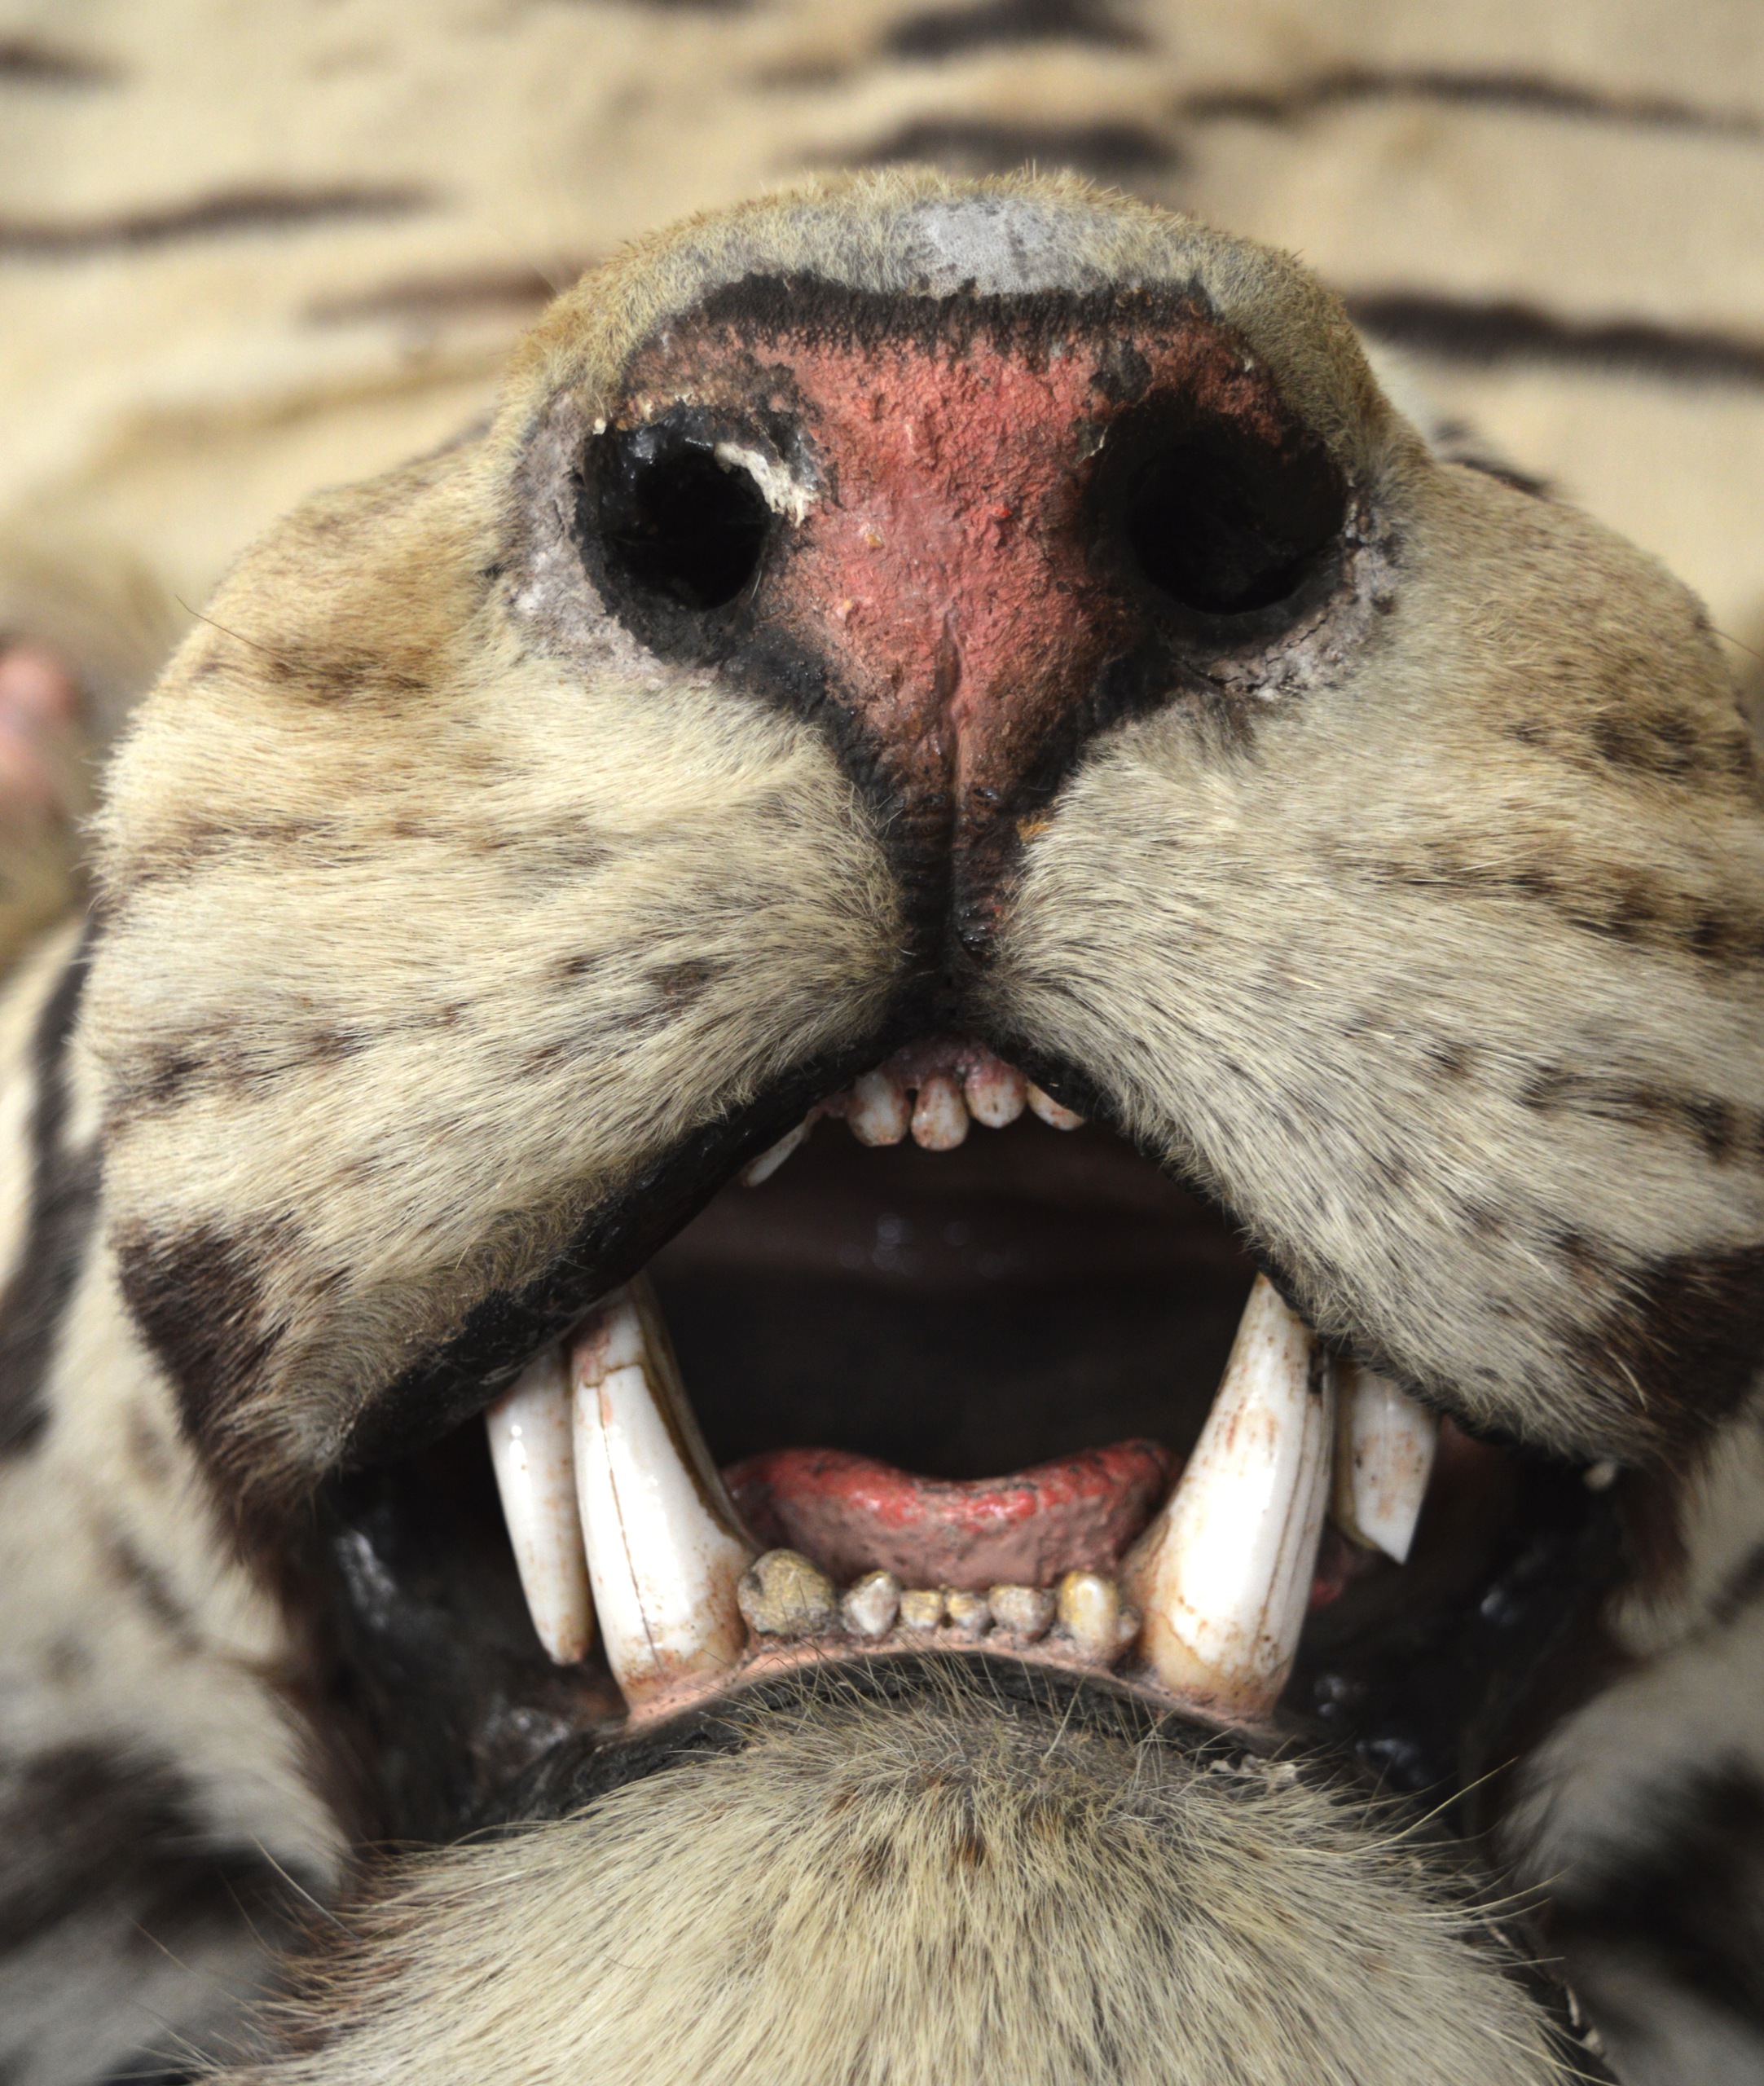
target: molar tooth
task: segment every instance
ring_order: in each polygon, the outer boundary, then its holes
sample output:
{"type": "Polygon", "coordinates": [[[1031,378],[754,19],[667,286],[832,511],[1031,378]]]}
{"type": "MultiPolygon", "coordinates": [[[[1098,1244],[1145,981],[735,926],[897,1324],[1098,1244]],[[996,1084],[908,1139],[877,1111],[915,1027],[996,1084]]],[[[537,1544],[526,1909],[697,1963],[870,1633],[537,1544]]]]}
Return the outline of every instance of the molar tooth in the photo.
{"type": "Polygon", "coordinates": [[[839,1613],[834,1582],[807,1559],[794,1551],[782,1549],[769,1551],[758,1558],[738,1584],[737,1597],[741,1613],[754,1634],[798,1638],[823,1634],[833,1627],[839,1613]]]}
{"type": "Polygon", "coordinates": [[[904,1590],[900,1596],[899,1620],[903,1628],[926,1633],[937,1628],[944,1617],[945,1596],[942,1588],[917,1588],[904,1590]]]}
{"type": "Polygon", "coordinates": [[[591,1584],[609,1665],[631,1707],[677,1683],[727,1670],[742,1657],[746,1639],[736,1589],[756,1551],[722,1488],[682,1389],[664,1325],[640,1278],[605,1300],[575,1340],[571,1354],[577,1485],[591,1584]]]}
{"type": "Polygon", "coordinates": [[[852,1135],[861,1143],[871,1146],[899,1144],[906,1135],[912,1115],[904,1089],[886,1068],[878,1067],[860,1076],[852,1085],[844,1116],[852,1135]]]}
{"type": "Polygon", "coordinates": [[[1021,1072],[987,1052],[979,1054],[966,1072],[963,1084],[964,1101],[972,1119],[992,1129],[1006,1126],[1018,1118],[1027,1103],[1027,1081],[1021,1072]]]}
{"type": "Polygon", "coordinates": [[[1028,1107],[1044,1124],[1058,1129],[1069,1131],[1083,1126],[1084,1120],[1081,1116],[1062,1106],[1031,1081],[1025,1085],[1028,1107]]]}
{"type": "Polygon", "coordinates": [[[1056,1600],[1058,1625],[1083,1656],[1102,1663],[1111,1663],[1124,1647],[1120,1592],[1115,1581],[1093,1572],[1075,1570],[1067,1572],[1058,1582],[1056,1600]]]}
{"type": "Polygon", "coordinates": [[[970,1126],[969,1114],[956,1079],[947,1072],[933,1072],[922,1080],[911,1120],[911,1129],[915,1142],[923,1149],[937,1151],[953,1149],[965,1140],[970,1126]]]}
{"type": "Polygon", "coordinates": [[[755,1188],[775,1174],[807,1138],[813,1126],[814,1116],[811,1115],[749,1164],[738,1177],[745,1186],[755,1188]]]}
{"type": "Polygon", "coordinates": [[[517,1569],[536,1633],[550,1659],[561,1666],[582,1661],[593,1642],[593,1611],[574,1477],[569,1374],[561,1348],[553,1347],[536,1359],[486,1411],[486,1421],[492,1460],[517,1569]]]}
{"type": "Polygon", "coordinates": [[[903,1595],[900,1582],[891,1572],[875,1569],[859,1578],[847,1591],[840,1602],[840,1615],[847,1630],[854,1635],[877,1639],[887,1634],[894,1626],[900,1613],[903,1595]]]}
{"type": "Polygon", "coordinates": [[[988,1594],[988,1607],[996,1628],[1022,1642],[1034,1642],[1045,1635],[1054,1620],[1057,1602],[1051,1589],[1010,1583],[993,1586],[988,1594]]]}
{"type": "Polygon", "coordinates": [[[1333,1396],[1329,1369],[1313,1366],[1312,1336],[1264,1277],[1252,1288],[1224,1377],[1194,1450],[1168,1503],[1124,1563],[1128,1587],[1145,1612],[1141,1646],[1155,1674],[1171,1691],[1236,1717],[1257,1717],[1273,1707],[1289,1672],[1304,1619],[1328,1486],[1333,1396]]]}
{"type": "Polygon", "coordinates": [[[1437,1441],[1438,1417],[1380,1375],[1350,1362],[1336,1365],[1336,1439],[1331,1512],[1338,1526],[1354,1541],[1383,1551],[1400,1564],[1406,1560],[1427,1487],[1437,1441]]]}

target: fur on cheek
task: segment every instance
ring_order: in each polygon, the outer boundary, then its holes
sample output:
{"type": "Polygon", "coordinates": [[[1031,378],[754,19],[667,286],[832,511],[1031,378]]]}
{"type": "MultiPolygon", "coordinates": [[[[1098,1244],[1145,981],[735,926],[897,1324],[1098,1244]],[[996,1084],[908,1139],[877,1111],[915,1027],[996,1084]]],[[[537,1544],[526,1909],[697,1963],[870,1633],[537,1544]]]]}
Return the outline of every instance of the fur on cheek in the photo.
{"type": "Polygon", "coordinates": [[[622,1789],[578,1817],[407,1864],[328,1954],[309,1963],[272,2033],[279,2053],[227,2077],[228,2086],[305,2086],[493,2076],[549,2086],[587,2078],[623,2086],[688,2078],[703,2086],[817,2086],[830,2078],[873,2086],[935,2079],[948,2086],[1314,2086],[1320,2079],[1380,2086],[1542,2086],[1564,2079],[1542,2014],[1503,1972],[1502,1947],[1473,1913],[1454,1903],[1388,1820],[1368,1819],[1275,1763],[1231,1768],[1045,1715],[1010,1714],[952,1692],[887,1705],[846,1701],[829,1688],[759,1724],[739,1753],[696,1760],[622,1789]]]}
{"type": "Polygon", "coordinates": [[[1688,596],[1637,554],[1581,519],[1480,489],[1458,492],[1411,536],[1412,570],[1387,644],[1334,683],[1230,720],[1191,704],[1101,746],[1030,848],[992,995],[1005,1032],[1094,1078],[1129,1131],[1199,1180],[1234,1212],[1318,1327],[1449,1409],[1573,1456],[1678,1454],[1744,1396],[1764,1344],[1764,830],[1731,698],[1688,596]],[[1675,729],[1641,744],[1661,685],[1674,689],[1675,729]]]}
{"type": "MultiPolygon", "coordinates": [[[[227,635],[205,632],[181,659],[119,760],[111,805],[107,904],[85,1029],[108,1082],[105,1213],[139,1315],[172,1365],[199,1435],[231,1440],[242,1478],[320,1467],[372,1391],[491,1292],[535,1276],[597,1205],[697,1128],[735,1110],[803,1058],[847,1045],[875,1017],[898,962],[894,895],[849,789],[814,736],[719,691],[655,671],[583,683],[505,640],[457,670],[439,647],[420,689],[372,701],[336,691],[316,712],[263,685],[256,662],[227,635]]],[[[248,560],[217,623],[289,627],[279,652],[321,616],[323,567],[280,599],[248,560]]]]}

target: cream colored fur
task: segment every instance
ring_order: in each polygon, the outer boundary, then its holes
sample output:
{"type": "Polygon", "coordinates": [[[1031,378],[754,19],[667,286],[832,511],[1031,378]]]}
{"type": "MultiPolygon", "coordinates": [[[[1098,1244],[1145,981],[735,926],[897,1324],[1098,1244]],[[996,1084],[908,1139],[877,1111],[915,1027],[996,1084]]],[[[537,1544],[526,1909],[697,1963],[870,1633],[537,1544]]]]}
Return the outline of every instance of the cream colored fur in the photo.
{"type": "MultiPolygon", "coordinates": [[[[21,2086],[64,2086],[128,2062],[144,2048],[196,2047],[257,1991],[273,1930],[239,1915],[188,1926],[127,1846],[113,1846],[85,1913],[60,1917],[67,1888],[53,1862],[71,1832],[70,1860],[86,1820],[53,1816],[57,1777],[69,1760],[104,1759],[122,1776],[174,1776],[192,1805],[173,1855],[261,1858],[307,1890],[331,1890],[341,1881],[345,1846],[337,1774],[319,1761],[306,1714],[314,1679],[303,1630],[233,1552],[227,1519],[180,1428],[169,1388],[120,1308],[112,1269],[99,1252],[73,1293],[44,1387],[47,1428],[27,1454],[0,1460],[0,1801],[9,1817],[3,1886],[10,1905],[36,1891],[34,1933],[0,1953],[0,2062],[21,2086]],[[34,1777],[46,1768],[50,1780],[33,1804],[34,1777]]],[[[26,961],[0,1001],[0,1286],[17,1270],[31,1199],[25,1145],[40,1082],[29,1041],[74,947],[72,931],[53,936],[26,961]]],[[[75,1149],[89,1148],[99,1127],[90,1094],[76,1096],[67,1131],[75,1149]]]]}
{"type": "Polygon", "coordinates": [[[285,2027],[296,2053],[226,2077],[281,2086],[456,2086],[494,2076],[504,2086],[1542,2086],[1569,2075],[1549,2056],[1536,2015],[1502,1971],[1502,1948],[1392,1827],[1299,1781],[1290,1765],[1209,1760],[1021,1711],[988,1713],[964,1693],[885,1705],[847,1702],[825,1687],[801,1708],[756,1719],[744,1750],[677,1767],[614,1793],[579,1817],[411,1864],[324,1950],[285,2027]]]}

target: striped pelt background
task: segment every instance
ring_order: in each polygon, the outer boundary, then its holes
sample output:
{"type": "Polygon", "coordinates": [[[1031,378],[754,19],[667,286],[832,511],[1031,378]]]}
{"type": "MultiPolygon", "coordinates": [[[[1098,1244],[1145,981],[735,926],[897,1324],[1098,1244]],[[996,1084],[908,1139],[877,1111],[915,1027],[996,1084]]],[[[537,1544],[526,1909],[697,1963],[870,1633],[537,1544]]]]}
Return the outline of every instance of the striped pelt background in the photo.
{"type": "Polygon", "coordinates": [[[484,407],[507,343],[556,286],[635,231],[816,166],[926,159],[963,171],[1066,165],[1300,253],[1403,359],[1436,420],[1588,507],[1660,555],[1705,596],[1744,676],[1764,644],[1764,12],[1753,0],[7,0],[0,7],[0,632],[50,638],[74,655],[108,727],[240,546],[313,485],[364,475],[446,436],[484,407]]]}

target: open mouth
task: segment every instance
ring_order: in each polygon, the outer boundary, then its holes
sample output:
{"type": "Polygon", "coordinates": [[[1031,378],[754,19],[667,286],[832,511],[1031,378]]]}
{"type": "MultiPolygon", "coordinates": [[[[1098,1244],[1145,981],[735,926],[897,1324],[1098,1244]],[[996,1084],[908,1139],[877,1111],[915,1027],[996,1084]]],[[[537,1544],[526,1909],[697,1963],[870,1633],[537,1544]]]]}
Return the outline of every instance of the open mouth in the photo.
{"type": "MultiPolygon", "coordinates": [[[[1323,1351],[1212,1210],[1104,1129],[1082,1122],[979,1045],[946,1036],[909,1047],[816,1108],[562,1343],[545,1350],[486,1415],[495,1483],[457,1473],[472,1428],[453,1438],[455,1472],[430,1557],[448,1550],[451,1590],[433,1596],[504,1640],[475,1736],[479,1785],[584,1725],[609,1736],[794,1665],[931,1650],[994,1654],[1115,1680],[1189,1715],[1244,1728],[1267,1723],[1309,1629],[1298,1688],[1327,1723],[1385,1683],[1366,1675],[1454,1636],[1454,1670],[1476,1658],[1464,1622],[1543,1541],[1559,1547],[1586,1489],[1460,1433],[1377,1377],[1323,1351]],[[515,1679],[521,1598],[556,1680],[515,1679]]],[[[382,1482],[345,1542],[355,1609],[386,1615],[398,1535],[382,1482]]],[[[1379,1763],[1426,1780],[1439,1763],[1398,1740],[1379,1763]]]]}

